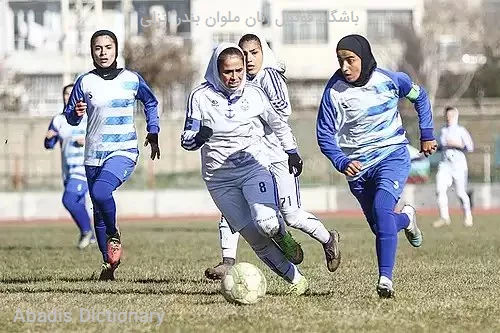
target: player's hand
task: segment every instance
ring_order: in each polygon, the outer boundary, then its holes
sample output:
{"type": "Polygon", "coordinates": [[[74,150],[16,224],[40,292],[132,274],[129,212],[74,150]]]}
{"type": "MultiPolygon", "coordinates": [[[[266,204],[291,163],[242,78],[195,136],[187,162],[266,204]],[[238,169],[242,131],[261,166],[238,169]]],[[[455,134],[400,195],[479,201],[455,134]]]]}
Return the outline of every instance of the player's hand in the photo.
{"type": "Polygon", "coordinates": [[[290,174],[292,174],[296,177],[297,177],[302,173],[303,167],[303,161],[298,153],[288,153],[288,160],[289,170],[290,174]]]}
{"type": "Polygon", "coordinates": [[[362,167],[362,163],[358,161],[354,161],[350,162],[345,170],[344,169],[344,174],[348,176],[352,177],[356,175],[361,171],[362,167]]]}
{"type": "Polygon", "coordinates": [[[75,111],[78,117],[82,117],[86,112],[87,108],[87,104],[82,101],[78,101],[75,107],[75,111]]]}
{"type": "Polygon", "coordinates": [[[58,132],[57,132],[53,130],[49,129],[46,135],[47,140],[48,139],[52,139],[54,137],[58,135],[58,132]]]}
{"type": "Polygon", "coordinates": [[[85,144],[85,138],[83,137],[79,137],[81,138],[78,138],[75,140],[75,144],[79,147],[83,147],[85,144]]]}
{"type": "Polygon", "coordinates": [[[146,147],[149,143],[151,147],[151,159],[153,160],[156,158],[160,159],[160,150],[158,142],[158,134],[156,133],[148,133],[146,137],[144,145],[146,147]]]}
{"type": "Polygon", "coordinates": [[[436,140],[433,140],[429,141],[421,141],[421,146],[420,153],[425,153],[423,154],[427,157],[431,155],[435,152],[436,152],[438,145],[436,140]]]}
{"type": "Polygon", "coordinates": [[[195,141],[197,146],[200,147],[204,144],[209,141],[210,137],[213,135],[213,131],[210,127],[206,126],[201,126],[199,131],[198,132],[195,136],[195,141]]]}

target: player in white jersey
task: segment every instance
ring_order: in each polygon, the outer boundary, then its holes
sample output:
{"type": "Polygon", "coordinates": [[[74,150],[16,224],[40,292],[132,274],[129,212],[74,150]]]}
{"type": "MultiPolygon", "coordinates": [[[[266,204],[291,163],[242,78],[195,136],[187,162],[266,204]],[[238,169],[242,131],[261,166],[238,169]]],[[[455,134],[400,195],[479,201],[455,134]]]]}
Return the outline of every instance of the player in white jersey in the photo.
{"type": "Polygon", "coordinates": [[[201,149],[202,175],[208,190],[218,208],[226,218],[231,229],[241,234],[250,245],[260,259],[276,273],[291,284],[289,292],[300,296],[308,290],[308,282],[291,261],[303,256],[301,247],[289,234],[279,213],[276,184],[269,168],[270,163],[266,147],[263,143],[264,129],[263,122],[267,123],[276,134],[288,156],[289,172],[299,175],[302,170],[302,160],[298,154],[294,136],[286,121],[273,111],[263,91],[257,86],[247,83],[245,77],[244,54],[237,44],[223,42],[213,53],[205,75],[206,82],[194,89],[188,99],[185,127],[181,137],[181,146],[187,150],[201,149]]]}
{"type": "Polygon", "coordinates": [[[473,226],[473,217],[471,211],[471,206],[470,199],[467,193],[468,171],[468,167],[465,152],[473,152],[474,148],[474,143],[468,131],[462,126],[458,124],[459,113],[457,109],[453,107],[446,107],[445,112],[446,126],[441,129],[440,138],[440,148],[443,157],[438,166],[438,171],[436,175],[436,190],[440,219],[433,223],[433,227],[440,227],[450,225],[451,222],[449,213],[447,192],[449,187],[453,185],[457,196],[461,202],[464,215],[464,226],[473,226]]]}
{"type": "Polygon", "coordinates": [[[122,251],[121,236],[116,223],[116,206],[112,193],[129,178],[135,168],[139,155],[137,134],[134,122],[134,106],[136,100],[140,100],[144,105],[147,127],[146,145],[151,144],[151,159],[160,158],[160,152],[158,144],[159,122],[156,97],[140,75],[126,69],[118,68],[116,63],[118,46],[116,36],[109,30],[99,30],[93,34],[90,44],[95,69],[79,77],[76,82],[65,111],[66,118],[71,125],[77,126],[82,120],[85,114],[89,114],[85,144],[85,169],[94,211],[94,223],[98,245],[103,256],[103,261],[100,279],[111,280],[115,278],[114,273],[120,262],[122,251]]]}
{"type": "MultiPolygon", "coordinates": [[[[83,249],[95,242],[90,219],[85,203],[86,194],[88,191],[88,187],[85,174],[84,161],[84,146],[86,127],[87,122],[85,117],[80,124],[76,127],[69,125],[63,113],[61,113],[52,118],[44,140],[44,147],[52,150],[59,141],[61,152],[61,162],[62,176],[64,187],[62,202],[64,206],[70,214],[78,227],[80,232],[80,238],[78,244],[78,249],[83,249]]],[[[73,84],[69,84],[63,88],[63,95],[64,107],[68,102],[73,84]]]]}
{"type": "Polygon", "coordinates": [[[340,68],[332,77],[326,87],[320,105],[317,122],[317,139],[320,149],[338,171],[345,174],[351,191],[358,201],[370,227],[376,238],[376,248],[379,270],[377,290],[380,297],[387,298],[394,296],[392,277],[397,249],[398,232],[404,230],[409,243],[415,247],[420,247],[423,239],[422,234],[416,223],[416,213],[413,207],[405,205],[400,213],[393,212],[406,183],[410,169],[410,157],[407,147],[408,143],[397,106],[400,98],[405,98],[414,103],[419,119],[421,150],[426,156],[433,153],[438,147],[433,135],[433,125],[431,105],[424,89],[413,83],[406,73],[388,71],[378,68],[369,43],[365,38],[359,35],[348,35],[340,40],[337,46],[337,56],[340,68]]]}
{"type": "MultiPolygon", "coordinates": [[[[322,244],[326,259],[327,267],[333,273],[339,266],[341,257],[338,245],[339,235],[337,231],[333,230],[329,232],[318,218],[312,214],[305,211],[301,208],[299,188],[299,178],[291,174],[288,169],[288,157],[275,134],[267,127],[263,143],[268,147],[271,171],[276,178],[279,197],[280,210],[283,217],[288,226],[301,230],[322,244]]],[[[246,60],[247,80],[256,84],[262,88],[275,111],[287,121],[292,111],[284,76],[283,71],[276,58],[265,39],[254,34],[247,34],[240,38],[239,45],[245,54],[246,60]]],[[[222,262],[212,268],[208,268],[205,272],[206,277],[214,280],[223,278],[229,269],[235,262],[239,234],[232,232],[223,216],[219,222],[220,241],[222,252],[222,262]]],[[[301,262],[293,262],[297,265],[301,262]]]]}

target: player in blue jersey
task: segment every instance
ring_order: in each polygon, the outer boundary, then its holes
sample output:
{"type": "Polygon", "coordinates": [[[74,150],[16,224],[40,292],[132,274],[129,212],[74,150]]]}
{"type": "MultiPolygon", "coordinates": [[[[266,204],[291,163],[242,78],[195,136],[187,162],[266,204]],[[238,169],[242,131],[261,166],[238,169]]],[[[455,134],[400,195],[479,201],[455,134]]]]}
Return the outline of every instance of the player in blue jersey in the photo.
{"type": "MultiPolygon", "coordinates": [[[[86,118],[76,127],[69,125],[64,115],[61,113],[52,118],[44,140],[44,147],[47,149],[53,149],[58,142],[61,149],[61,157],[62,175],[64,187],[62,202],[74,220],[80,231],[80,238],[78,244],[78,249],[83,249],[95,242],[90,219],[85,203],[85,199],[88,189],[85,173],[84,163],[84,146],[86,127],[86,118]]],[[[63,95],[64,107],[67,103],[74,84],[69,84],[63,88],[63,95]]]]}
{"type": "Polygon", "coordinates": [[[405,205],[399,213],[393,212],[406,183],[410,168],[410,159],[407,147],[408,142],[397,107],[400,98],[406,98],[413,103],[419,118],[421,152],[428,156],[436,151],[437,144],[433,134],[433,122],[430,102],[424,89],[413,82],[407,74],[400,72],[393,72],[379,68],[372,54],[370,44],[364,37],[357,35],[348,35],[340,40],[336,50],[340,68],[329,81],[324,91],[317,118],[317,139],[320,149],[338,171],[345,174],[351,191],[359,202],[369,225],[376,238],[376,248],[379,270],[379,278],[376,290],[381,298],[393,298],[394,292],[392,277],[397,248],[397,233],[403,229],[412,247],[420,247],[423,239],[422,234],[416,223],[416,211],[411,205],[405,205]]]}
{"type": "Polygon", "coordinates": [[[150,88],[139,74],[116,66],[118,45],[116,36],[109,30],[99,30],[93,34],[90,44],[95,69],[79,77],[76,82],[65,111],[66,118],[71,125],[78,126],[86,113],[88,117],[87,132],[85,139],[85,169],[94,211],[94,222],[97,240],[103,259],[100,280],[113,280],[115,271],[119,264],[122,253],[121,235],[116,222],[116,207],[112,193],[130,177],[136,165],[139,155],[137,134],[134,122],[134,101],[139,100],[144,104],[147,127],[146,145],[151,144],[151,159],[160,158],[160,151],[158,143],[159,121],[157,106],[158,102],[150,88]]]}

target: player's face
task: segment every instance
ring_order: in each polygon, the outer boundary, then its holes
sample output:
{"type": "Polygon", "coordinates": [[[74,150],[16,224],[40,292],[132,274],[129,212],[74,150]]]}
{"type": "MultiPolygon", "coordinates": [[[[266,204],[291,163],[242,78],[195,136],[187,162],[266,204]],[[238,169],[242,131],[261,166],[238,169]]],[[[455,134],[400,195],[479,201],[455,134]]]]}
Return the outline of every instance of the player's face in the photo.
{"type": "Polygon", "coordinates": [[[244,64],[243,59],[237,56],[232,56],[225,59],[221,64],[219,70],[220,77],[226,87],[230,89],[235,89],[239,86],[242,81],[244,73],[245,73],[244,68],[244,64]]]}
{"type": "Polygon", "coordinates": [[[341,70],[345,78],[349,82],[354,82],[360,77],[362,64],[361,59],[354,53],[350,51],[344,50],[340,50],[337,52],[337,56],[341,70]]]}
{"type": "Polygon", "coordinates": [[[262,49],[257,42],[252,40],[253,41],[249,41],[242,43],[241,47],[244,53],[246,60],[246,67],[247,71],[250,75],[254,75],[258,73],[262,67],[263,57],[262,49]]]}
{"type": "Polygon", "coordinates": [[[109,67],[115,61],[116,55],[116,46],[112,38],[108,36],[100,36],[95,39],[92,47],[93,57],[94,60],[100,67],[105,68],[109,67]]]}
{"type": "Polygon", "coordinates": [[[456,120],[457,115],[455,110],[450,110],[446,112],[446,121],[448,126],[454,124],[456,120]]]}
{"type": "Polygon", "coordinates": [[[72,91],[72,87],[68,87],[64,90],[63,97],[64,101],[64,105],[67,105],[69,101],[70,95],[72,91]]]}

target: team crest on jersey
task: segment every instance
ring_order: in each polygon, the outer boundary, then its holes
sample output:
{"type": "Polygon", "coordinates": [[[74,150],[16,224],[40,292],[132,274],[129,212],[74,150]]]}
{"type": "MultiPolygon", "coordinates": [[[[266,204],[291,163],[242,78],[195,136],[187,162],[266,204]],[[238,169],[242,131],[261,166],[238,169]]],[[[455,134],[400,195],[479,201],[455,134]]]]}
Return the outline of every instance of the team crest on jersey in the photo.
{"type": "Polygon", "coordinates": [[[226,117],[230,119],[231,119],[235,116],[234,111],[235,110],[230,109],[229,108],[225,114],[226,117]]]}
{"type": "Polygon", "coordinates": [[[88,98],[91,99],[93,98],[93,96],[89,91],[88,96],[88,98]]]}
{"type": "Polygon", "coordinates": [[[247,111],[249,108],[249,103],[247,99],[244,99],[241,103],[241,108],[243,111],[247,111]]]}
{"type": "Polygon", "coordinates": [[[216,100],[212,100],[211,102],[211,106],[214,107],[218,107],[219,105],[218,101],[216,100]]]}

